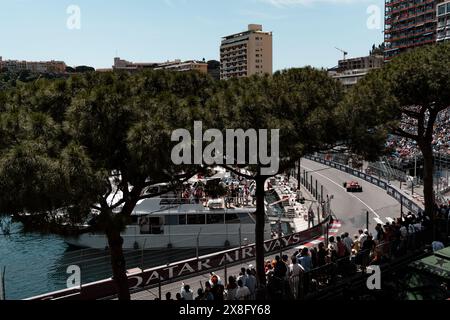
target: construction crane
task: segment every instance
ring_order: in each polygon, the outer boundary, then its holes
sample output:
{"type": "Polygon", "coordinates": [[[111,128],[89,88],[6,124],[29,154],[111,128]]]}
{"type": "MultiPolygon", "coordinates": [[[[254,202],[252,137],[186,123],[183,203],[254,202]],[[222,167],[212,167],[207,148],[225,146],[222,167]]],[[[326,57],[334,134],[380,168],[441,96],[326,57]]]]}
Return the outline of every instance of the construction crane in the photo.
{"type": "Polygon", "coordinates": [[[343,60],[346,60],[348,53],[348,52],[339,48],[335,47],[336,50],[337,48],[337,50],[342,52],[344,57],[343,60]]]}

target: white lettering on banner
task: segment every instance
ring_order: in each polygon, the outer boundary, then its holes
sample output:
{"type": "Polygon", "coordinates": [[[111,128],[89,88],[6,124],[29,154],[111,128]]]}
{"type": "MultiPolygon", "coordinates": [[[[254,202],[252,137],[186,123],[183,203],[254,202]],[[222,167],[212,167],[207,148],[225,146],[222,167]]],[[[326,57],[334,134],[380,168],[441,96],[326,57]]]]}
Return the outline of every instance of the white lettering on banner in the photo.
{"type": "Polygon", "coordinates": [[[244,259],[248,257],[250,258],[253,257],[252,252],[251,254],[252,248],[244,248],[242,251],[242,258],[244,259]]]}
{"type": "Polygon", "coordinates": [[[230,263],[234,262],[234,261],[228,253],[225,253],[221,260],[220,259],[219,266],[225,265],[224,264],[225,262],[230,263]]]}
{"type": "Polygon", "coordinates": [[[173,267],[169,267],[162,270],[168,270],[169,272],[168,278],[169,276],[169,278],[173,278],[173,272],[174,268],[177,268],[177,266],[171,266],[173,267]]]}
{"type": "Polygon", "coordinates": [[[133,276],[128,279],[135,279],[137,280],[137,284],[130,288],[131,290],[139,288],[143,282],[143,278],[140,276],[133,276]]]}
{"type": "Polygon", "coordinates": [[[191,273],[194,273],[194,269],[188,264],[190,263],[185,263],[183,267],[179,273],[178,272],[178,276],[180,276],[185,272],[187,271],[191,273]]]}
{"type": "Polygon", "coordinates": [[[208,264],[210,263],[210,259],[206,259],[208,260],[200,261],[198,263],[198,271],[199,271],[203,270],[203,266],[206,269],[213,268],[208,264]]]}
{"type": "Polygon", "coordinates": [[[152,280],[157,279],[161,279],[162,282],[164,279],[164,278],[159,276],[161,275],[156,271],[155,270],[149,278],[146,284],[147,285],[149,285],[152,280]]]}

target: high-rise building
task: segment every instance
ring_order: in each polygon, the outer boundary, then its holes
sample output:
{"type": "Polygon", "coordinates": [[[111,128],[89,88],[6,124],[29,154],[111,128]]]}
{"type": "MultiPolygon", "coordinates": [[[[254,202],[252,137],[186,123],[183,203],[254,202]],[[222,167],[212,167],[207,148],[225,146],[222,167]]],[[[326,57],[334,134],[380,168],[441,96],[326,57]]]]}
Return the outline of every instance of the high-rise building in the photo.
{"type": "Polygon", "coordinates": [[[247,77],[256,74],[272,74],[273,70],[273,56],[272,33],[263,31],[262,25],[250,24],[247,31],[242,32],[223,37],[220,49],[220,60],[221,64],[220,79],[227,79],[241,77],[247,77]]]}
{"type": "Polygon", "coordinates": [[[385,0],[385,60],[388,61],[397,55],[403,52],[416,47],[436,42],[436,7],[439,0],[385,0]]]}
{"type": "Polygon", "coordinates": [[[450,1],[444,1],[446,2],[442,2],[437,5],[437,39],[436,39],[438,42],[450,40],[450,1]]]}

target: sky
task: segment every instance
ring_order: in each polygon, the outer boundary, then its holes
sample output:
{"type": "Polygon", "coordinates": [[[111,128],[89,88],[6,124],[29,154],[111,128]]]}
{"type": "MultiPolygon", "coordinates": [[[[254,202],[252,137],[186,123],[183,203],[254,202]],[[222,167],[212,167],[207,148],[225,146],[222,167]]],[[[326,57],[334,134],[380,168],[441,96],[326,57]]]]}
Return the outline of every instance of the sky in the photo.
{"type": "Polygon", "coordinates": [[[0,0],[0,55],[4,59],[15,59],[32,61],[63,60],[68,66],[87,65],[97,68],[110,68],[116,55],[134,62],[157,62],[178,59],[187,60],[194,59],[219,60],[220,37],[246,30],[250,23],[262,24],[264,31],[273,31],[274,70],[310,65],[316,67],[334,67],[343,55],[335,47],[341,48],[349,53],[348,57],[367,55],[372,45],[383,42],[383,24],[384,0],[69,0],[0,0]]]}

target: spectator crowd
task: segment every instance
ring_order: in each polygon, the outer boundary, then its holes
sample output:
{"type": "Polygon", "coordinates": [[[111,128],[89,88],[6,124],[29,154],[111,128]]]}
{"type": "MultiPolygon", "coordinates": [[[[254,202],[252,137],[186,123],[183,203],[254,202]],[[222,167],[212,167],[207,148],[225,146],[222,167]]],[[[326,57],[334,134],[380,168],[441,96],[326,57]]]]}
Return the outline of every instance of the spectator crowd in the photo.
{"type": "MultiPolygon", "coordinates": [[[[317,247],[310,248],[304,247],[291,255],[277,256],[273,259],[265,261],[266,285],[261,291],[257,280],[255,268],[251,265],[246,268],[242,268],[238,276],[229,276],[226,285],[217,274],[211,273],[210,279],[194,293],[190,286],[183,283],[180,291],[176,295],[176,300],[205,300],[209,301],[271,299],[301,299],[310,294],[335,283],[337,279],[363,272],[371,265],[382,265],[402,256],[411,250],[421,247],[430,241],[428,235],[431,228],[431,221],[429,217],[424,215],[416,216],[409,212],[406,216],[383,226],[379,224],[375,227],[374,234],[366,230],[360,230],[352,236],[348,233],[329,237],[327,244],[323,242],[319,243],[317,247]]],[[[433,250],[438,250],[444,247],[444,239],[437,239],[432,244],[433,250]]],[[[442,214],[449,216],[449,207],[441,207],[442,214]]],[[[165,299],[172,300],[169,292],[165,299]]]]}

